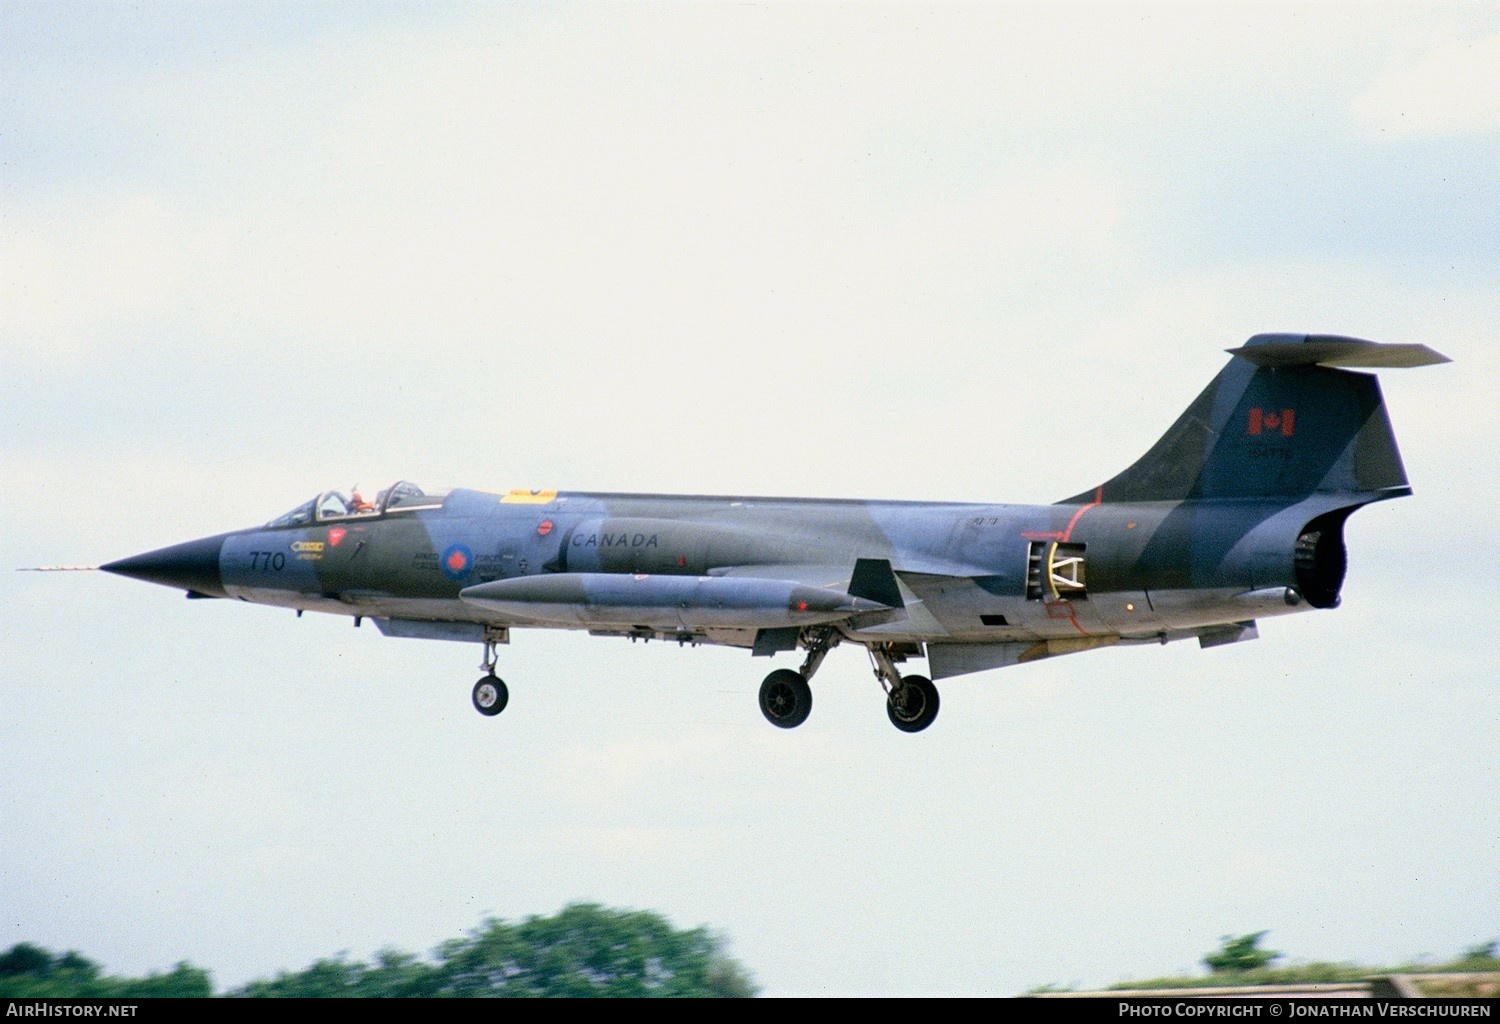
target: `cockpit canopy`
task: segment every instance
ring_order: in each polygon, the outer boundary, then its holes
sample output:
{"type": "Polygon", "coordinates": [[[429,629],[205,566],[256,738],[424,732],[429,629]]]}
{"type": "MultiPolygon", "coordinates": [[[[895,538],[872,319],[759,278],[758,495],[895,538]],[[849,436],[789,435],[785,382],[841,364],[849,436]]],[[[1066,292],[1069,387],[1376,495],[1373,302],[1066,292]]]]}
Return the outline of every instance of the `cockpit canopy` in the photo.
{"type": "Polygon", "coordinates": [[[267,524],[271,528],[302,526],[318,522],[382,516],[394,512],[404,512],[440,507],[449,491],[425,492],[416,485],[407,481],[400,481],[368,498],[356,487],[348,495],[336,490],[326,491],[267,524]]]}

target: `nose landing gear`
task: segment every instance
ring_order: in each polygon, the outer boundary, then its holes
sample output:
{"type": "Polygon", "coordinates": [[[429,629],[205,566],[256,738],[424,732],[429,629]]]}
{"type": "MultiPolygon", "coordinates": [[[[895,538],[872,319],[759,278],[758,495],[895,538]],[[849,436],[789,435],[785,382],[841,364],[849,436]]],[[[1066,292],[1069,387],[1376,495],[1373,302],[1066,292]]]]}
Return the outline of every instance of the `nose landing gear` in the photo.
{"type": "Polygon", "coordinates": [[[508,703],[508,687],[495,673],[497,658],[495,649],[497,644],[508,642],[508,631],[492,629],[486,631],[481,668],[487,673],[475,683],[472,692],[472,704],[480,714],[490,717],[500,714],[508,703]]]}
{"type": "Polygon", "coordinates": [[[472,693],[472,701],[474,706],[483,716],[495,716],[502,712],[508,703],[508,689],[505,683],[492,672],[476,681],[472,693]]]}

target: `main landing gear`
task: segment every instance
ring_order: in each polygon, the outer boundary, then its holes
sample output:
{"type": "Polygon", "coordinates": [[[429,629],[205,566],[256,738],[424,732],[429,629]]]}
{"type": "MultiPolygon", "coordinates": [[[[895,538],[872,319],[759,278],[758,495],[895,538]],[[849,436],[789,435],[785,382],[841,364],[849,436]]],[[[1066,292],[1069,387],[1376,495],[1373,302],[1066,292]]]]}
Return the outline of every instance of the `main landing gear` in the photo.
{"type": "Polygon", "coordinates": [[[892,724],[904,732],[919,732],[933,723],[939,711],[939,697],[937,689],[930,679],[917,675],[902,676],[896,668],[891,650],[882,645],[871,645],[868,649],[877,679],[887,693],[887,712],[892,724]]]}
{"type": "Polygon", "coordinates": [[[812,696],[809,683],[829,650],[842,638],[835,631],[825,629],[805,631],[801,641],[808,651],[808,656],[799,670],[782,669],[771,672],[762,683],[759,694],[760,707],[766,719],[779,728],[790,729],[802,724],[811,712],[812,696]]]}
{"type": "MultiPolygon", "coordinates": [[[[800,670],[781,669],[771,672],[762,683],[759,694],[760,707],[766,719],[779,728],[790,729],[802,724],[809,716],[813,704],[809,682],[829,650],[839,642],[840,635],[832,631],[809,632],[803,636],[803,644],[808,650],[808,656],[800,670]]],[[[876,676],[887,695],[887,713],[893,725],[905,732],[919,732],[932,724],[938,714],[939,698],[937,688],[928,678],[917,675],[902,676],[896,667],[896,661],[904,655],[891,645],[877,644],[868,647],[876,676]]]]}
{"type": "Polygon", "coordinates": [[[760,707],[767,720],[779,728],[790,729],[802,724],[810,714],[812,702],[812,694],[806,678],[801,672],[788,669],[780,669],[769,674],[762,683],[759,694],[760,707]]]}
{"type": "Polygon", "coordinates": [[[497,659],[495,648],[497,641],[486,638],[484,644],[484,652],[481,668],[487,673],[475,683],[472,693],[472,701],[475,708],[480,714],[491,717],[500,714],[505,708],[508,702],[508,687],[494,672],[497,659]]]}

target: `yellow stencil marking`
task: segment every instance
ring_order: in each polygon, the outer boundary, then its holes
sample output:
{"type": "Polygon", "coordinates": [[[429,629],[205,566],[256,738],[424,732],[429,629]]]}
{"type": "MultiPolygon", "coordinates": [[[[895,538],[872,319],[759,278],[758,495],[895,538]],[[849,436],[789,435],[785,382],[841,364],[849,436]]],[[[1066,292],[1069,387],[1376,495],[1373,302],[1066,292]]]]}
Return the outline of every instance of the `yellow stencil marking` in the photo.
{"type": "Polygon", "coordinates": [[[501,503],[526,504],[546,504],[555,500],[558,492],[554,490],[520,490],[512,489],[501,499],[501,503]]]}

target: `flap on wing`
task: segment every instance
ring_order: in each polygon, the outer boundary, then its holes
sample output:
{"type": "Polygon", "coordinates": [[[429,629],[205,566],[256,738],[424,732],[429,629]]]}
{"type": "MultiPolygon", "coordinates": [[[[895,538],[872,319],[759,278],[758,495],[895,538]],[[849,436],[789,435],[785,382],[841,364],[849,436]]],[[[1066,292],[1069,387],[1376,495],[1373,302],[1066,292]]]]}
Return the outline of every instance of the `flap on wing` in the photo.
{"type": "Polygon", "coordinates": [[[762,578],[775,579],[814,587],[843,590],[849,579],[849,571],[847,566],[812,563],[801,564],[785,563],[750,564],[711,568],[706,575],[713,577],[746,578],[762,578]]]}
{"type": "MultiPolygon", "coordinates": [[[[709,577],[771,579],[846,594],[856,602],[869,602],[876,606],[852,609],[843,623],[854,629],[879,632],[882,627],[893,628],[895,623],[911,621],[912,626],[941,636],[946,630],[921,608],[921,601],[903,586],[887,559],[858,559],[851,574],[850,566],[812,563],[754,564],[709,569],[709,577]]],[[[757,638],[757,646],[766,648],[775,643],[786,643],[782,639],[757,638]]]]}
{"type": "Polygon", "coordinates": [[[797,649],[801,631],[801,627],[782,627],[757,629],[752,647],[752,657],[771,656],[782,651],[793,651],[797,649]]]}
{"type": "Polygon", "coordinates": [[[374,617],[373,620],[382,635],[403,638],[447,640],[465,642],[482,642],[485,638],[486,627],[482,623],[458,621],[437,621],[374,617]]]}
{"type": "Polygon", "coordinates": [[[775,579],[825,589],[843,589],[848,595],[897,609],[906,607],[901,586],[889,560],[860,558],[856,561],[851,575],[846,567],[820,564],[749,565],[710,570],[710,576],[736,578],[754,577],[775,579]]]}
{"type": "Polygon", "coordinates": [[[935,680],[948,677],[1004,667],[1116,644],[1121,640],[1116,634],[1070,638],[985,644],[929,643],[927,649],[931,677],[935,680]]]}
{"type": "Polygon", "coordinates": [[[1200,630],[1198,636],[1200,647],[1207,648],[1258,639],[1257,625],[1254,619],[1200,630]]]}

